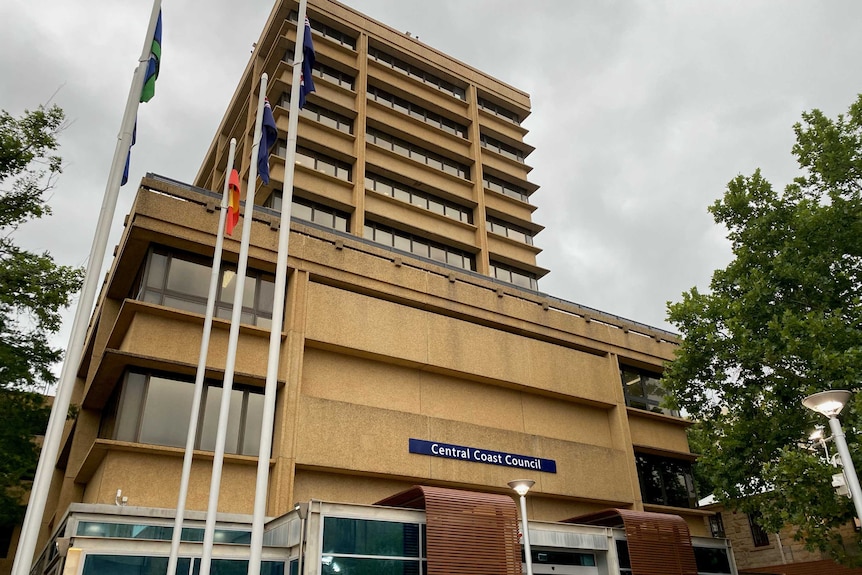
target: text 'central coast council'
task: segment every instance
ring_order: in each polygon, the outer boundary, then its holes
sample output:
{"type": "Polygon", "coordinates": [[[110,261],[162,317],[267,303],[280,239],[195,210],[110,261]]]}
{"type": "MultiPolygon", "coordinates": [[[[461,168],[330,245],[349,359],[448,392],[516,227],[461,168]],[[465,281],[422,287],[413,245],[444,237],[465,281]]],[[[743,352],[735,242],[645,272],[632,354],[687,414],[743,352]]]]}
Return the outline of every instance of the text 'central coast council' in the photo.
{"type": "Polygon", "coordinates": [[[410,438],[409,443],[409,452],[413,453],[453,459],[525,469],[551,473],[556,473],[556,464],[554,460],[512,453],[502,452],[472,447],[435,442],[410,438]]]}

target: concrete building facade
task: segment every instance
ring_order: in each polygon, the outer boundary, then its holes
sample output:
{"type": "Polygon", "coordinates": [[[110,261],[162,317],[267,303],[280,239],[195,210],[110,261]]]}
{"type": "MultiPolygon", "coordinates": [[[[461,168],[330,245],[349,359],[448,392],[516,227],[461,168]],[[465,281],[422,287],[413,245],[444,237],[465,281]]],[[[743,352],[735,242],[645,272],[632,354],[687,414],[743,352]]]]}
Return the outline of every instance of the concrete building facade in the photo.
{"type": "MultiPolygon", "coordinates": [[[[536,482],[528,500],[528,516],[535,522],[598,521],[596,529],[621,529],[601,513],[614,508],[618,520],[642,513],[681,517],[682,530],[698,538],[710,536],[693,489],[685,420],[662,406],[661,371],[677,347],[676,335],[541,293],[537,281],[548,271],[537,265],[534,238],[543,227],[533,222],[526,131],[520,123],[530,112],[530,96],[334,1],[310,0],[308,10],[317,56],[315,90],[300,114],[287,289],[267,509],[268,517],[289,517],[298,502],[323,501],[368,506],[416,486],[508,496],[507,482],[524,475],[536,482]]],[[[141,183],[91,321],[74,400],[81,409],[66,433],[41,534],[45,543],[69,537],[70,516],[121,504],[148,518],[175,507],[219,214],[229,139],[238,138],[237,163],[246,188],[259,74],[269,74],[269,97],[282,141],[286,133],[297,4],[278,0],[193,185],[150,174],[141,183]]],[[[270,159],[272,182],[255,186],[254,216],[244,215],[238,231],[226,241],[188,502],[190,512],[206,510],[212,457],[242,228],[253,226],[219,507],[224,518],[248,517],[252,509],[273,293],[284,167],[280,142],[270,159]]],[[[631,568],[603,555],[590,573],[632,573],[631,568]]],[[[722,540],[705,545],[721,549],[732,573],[732,557],[722,540]]],[[[54,553],[49,543],[40,562],[47,573],[54,553]]],[[[64,572],[88,572],[81,558],[64,572]]]]}

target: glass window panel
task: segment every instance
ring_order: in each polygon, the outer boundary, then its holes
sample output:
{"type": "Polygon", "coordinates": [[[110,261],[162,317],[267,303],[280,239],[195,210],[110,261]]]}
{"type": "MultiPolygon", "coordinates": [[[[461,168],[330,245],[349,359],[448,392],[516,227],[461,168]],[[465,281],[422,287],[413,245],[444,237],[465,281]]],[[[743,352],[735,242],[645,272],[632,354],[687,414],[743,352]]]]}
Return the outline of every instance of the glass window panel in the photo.
{"type": "Polygon", "coordinates": [[[206,303],[205,298],[202,302],[201,300],[193,301],[183,298],[165,296],[162,301],[162,305],[169,307],[183,310],[197,313],[204,314],[206,310],[206,303]]]}
{"type": "Polygon", "coordinates": [[[274,288],[275,290],[274,280],[270,280],[261,278],[259,282],[259,292],[257,310],[262,313],[271,314],[273,308],[274,288]]]}
{"type": "Polygon", "coordinates": [[[136,441],[139,422],[140,407],[143,403],[143,398],[146,385],[146,375],[130,372],[126,376],[121,393],[120,404],[117,410],[117,420],[113,439],[132,442],[136,441]]]}
{"type": "Polygon", "coordinates": [[[423,243],[413,239],[411,250],[413,254],[428,258],[429,254],[429,246],[423,243]]]}
{"type": "Polygon", "coordinates": [[[321,575],[420,575],[420,560],[377,559],[367,558],[336,557],[324,556],[321,560],[321,575]]]}
{"type": "Polygon", "coordinates": [[[311,221],[312,217],[312,207],[294,202],[293,201],[292,206],[291,216],[308,221],[311,221]]]}
{"type": "Polygon", "coordinates": [[[317,170],[323,173],[334,177],[337,176],[336,167],[330,164],[326,163],[322,161],[317,161],[317,170]]]}
{"type": "Polygon", "coordinates": [[[393,246],[393,236],[390,232],[383,230],[377,230],[376,235],[376,239],[379,243],[384,244],[388,246],[393,246]]]}
{"type": "Polygon", "coordinates": [[[464,268],[464,257],[460,254],[449,252],[448,251],[446,260],[448,264],[463,268],[464,268]]]}
{"type": "Polygon", "coordinates": [[[363,232],[363,238],[374,241],[380,241],[375,238],[375,230],[371,226],[365,225],[363,232]]]}
{"type": "Polygon", "coordinates": [[[411,196],[411,202],[412,204],[423,208],[427,208],[428,204],[428,200],[422,196],[416,195],[411,196]]]}
{"type": "Polygon", "coordinates": [[[194,389],[193,385],[188,383],[150,375],[145,406],[143,412],[139,439],[141,443],[181,447],[185,446],[194,389]]]}
{"type": "Polygon", "coordinates": [[[335,218],[335,229],[346,232],[348,231],[348,219],[342,216],[336,215],[335,218]]]}
{"type": "MultiPolygon", "coordinates": [[[[97,575],[107,573],[119,575],[161,575],[167,571],[168,557],[133,556],[117,555],[104,555],[86,554],[82,574],[85,575],[97,575]]],[[[190,558],[179,558],[177,564],[177,575],[190,575],[190,558]]]]}
{"type": "MultiPolygon", "coordinates": [[[[200,432],[199,449],[213,451],[215,447],[222,393],[222,387],[208,386],[206,390],[206,396],[204,408],[204,417],[200,432]]],[[[225,451],[229,453],[237,453],[242,406],[243,392],[232,388],[227,427],[225,451]]]]}
{"type": "Polygon", "coordinates": [[[173,291],[206,299],[209,285],[210,267],[173,257],[172,259],[166,284],[167,289],[173,291]]]}
{"type": "Polygon", "coordinates": [[[405,237],[393,235],[394,245],[395,248],[400,249],[406,251],[410,251],[411,245],[410,239],[405,237]]]}
{"type": "Polygon", "coordinates": [[[164,285],[165,273],[167,266],[167,257],[164,255],[156,253],[152,253],[148,265],[146,283],[147,286],[162,289],[164,285]]]}
{"type": "Polygon", "coordinates": [[[430,255],[431,259],[442,262],[446,262],[446,251],[438,247],[434,246],[430,246],[430,255]]]}
{"type": "Polygon", "coordinates": [[[323,554],[338,553],[365,555],[407,557],[419,557],[419,545],[420,531],[419,524],[334,517],[325,517],[322,550],[323,554]]]}
{"type": "Polygon", "coordinates": [[[263,417],[264,399],[264,394],[247,392],[247,401],[245,427],[243,431],[243,443],[241,453],[246,455],[258,456],[260,445],[261,422],[263,417]]]}
{"type": "Polygon", "coordinates": [[[162,295],[158,292],[148,291],[143,295],[142,301],[149,303],[162,304],[162,295]]]}
{"type": "Polygon", "coordinates": [[[409,202],[411,201],[411,194],[403,189],[395,188],[394,191],[394,197],[402,201],[409,202]]]}
{"type": "Polygon", "coordinates": [[[444,205],[440,203],[429,199],[428,205],[428,209],[436,213],[440,214],[444,214],[445,210],[444,205]]]}

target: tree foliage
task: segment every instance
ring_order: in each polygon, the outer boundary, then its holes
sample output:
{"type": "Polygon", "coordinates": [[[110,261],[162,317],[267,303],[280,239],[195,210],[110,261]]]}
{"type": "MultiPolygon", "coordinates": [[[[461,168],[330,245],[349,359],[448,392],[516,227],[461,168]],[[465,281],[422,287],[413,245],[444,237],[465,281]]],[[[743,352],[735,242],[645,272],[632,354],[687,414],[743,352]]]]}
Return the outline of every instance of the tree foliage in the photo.
{"type": "Polygon", "coordinates": [[[26,480],[35,468],[38,450],[33,437],[44,432],[47,410],[43,396],[35,392],[52,384],[56,379],[51,369],[61,359],[62,350],[53,348],[48,338],[60,329],[62,310],[69,305],[71,296],[80,289],[82,270],[57,264],[49,253],[33,253],[16,244],[15,233],[22,224],[51,214],[46,196],[62,169],[61,159],[56,154],[58,133],[64,126],[64,113],[57,105],[46,108],[42,106],[17,118],[0,110],[0,413],[4,414],[0,422],[0,522],[14,521],[19,515],[23,491],[22,480],[26,480]]]}
{"type": "Polygon", "coordinates": [[[826,551],[841,562],[854,563],[845,550],[858,551],[862,539],[841,542],[836,530],[854,517],[852,503],[831,488],[831,475],[839,471],[826,462],[821,445],[813,447],[806,441],[815,424],[827,424],[824,418],[805,409],[800,401],[809,394],[832,388],[858,391],[840,416],[857,470],[862,468],[862,393],[858,393],[862,376],[862,206],[859,199],[862,180],[862,95],[845,114],[831,120],[818,110],[802,114],[802,122],[795,125],[796,142],[792,149],[802,173],[781,192],[776,192],[758,170],[748,177],[740,175],[729,182],[724,197],[709,208],[716,222],[727,227],[734,258],[725,269],[714,271],[708,294],[693,288],[668,307],[670,320],[685,336],[677,356],[663,378],[676,406],[693,415],[707,440],[698,442],[702,450],[701,471],[726,503],[746,510],[761,509],[763,526],[773,533],[783,526],[796,526],[796,536],[810,548],[826,551]]]}

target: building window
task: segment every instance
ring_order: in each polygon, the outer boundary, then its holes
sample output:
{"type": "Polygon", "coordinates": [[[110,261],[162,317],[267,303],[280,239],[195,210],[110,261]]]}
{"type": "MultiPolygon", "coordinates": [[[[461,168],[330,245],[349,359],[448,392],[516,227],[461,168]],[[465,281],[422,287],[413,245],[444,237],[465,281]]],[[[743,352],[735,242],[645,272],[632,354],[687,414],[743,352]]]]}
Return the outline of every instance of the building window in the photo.
{"type": "Polygon", "coordinates": [[[421,524],[358,519],[337,517],[324,517],[321,565],[321,575],[387,573],[405,575],[418,575],[426,572],[425,560],[424,530],[421,524]]]}
{"type": "Polygon", "coordinates": [[[680,416],[679,411],[666,408],[661,405],[666,393],[661,383],[659,374],[644,371],[626,366],[620,366],[620,372],[627,406],[667,415],[680,416]]]}
{"type": "MultiPolygon", "coordinates": [[[[316,60],[312,70],[312,75],[325,80],[331,83],[353,91],[355,86],[355,77],[354,75],[323,64],[316,60]]],[[[282,60],[289,64],[293,64],[294,46],[290,45],[286,50],[282,60]]]]}
{"type": "Polygon", "coordinates": [[[523,202],[529,202],[529,195],[526,190],[503,180],[487,175],[483,177],[483,183],[485,188],[492,191],[517,199],[523,202]]]}
{"type": "Polygon", "coordinates": [[[731,575],[733,572],[730,566],[730,561],[727,549],[723,548],[717,548],[693,546],[697,570],[699,575],[731,575]]]}
{"type": "Polygon", "coordinates": [[[466,90],[433,74],[384,52],[370,46],[368,54],[370,58],[399,72],[411,77],[463,101],[466,101],[466,90]]]}
{"type": "Polygon", "coordinates": [[[525,155],[523,151],[513,146],[500,141],[482,133],[480,137],[481,147],[491,150],[519,163],[524,163],[525,155]]]}
{"type": "Polygon", "coordinates": [[[504,107],[489,101],[481,97],[479,97],[477,102],[480,109],[507,120],[517,125],[520,125],[520,119],[518,114],[504,107]]]}
{"type": "MultiPolygon", "coordinates": [[[[160,247],[150,250],[135,298],[142,301],[203,314],[206,310],[211,274],[211,261],[188,254],[176,253],[160,247]]],[[[266,328],[271,327],[272,309],[274,294],[274,275],[247,269],[242,306],[241,322],[266,328]]],[[[237,283],[236,267],[222,265],[219,277],[214,316],[226,319],[231,318],[237,283]]]]}
{"type": "Polygon", "coordinates": [[[696,508],[696,498],[690,462],[678,459],[643,453],[635,453],[636,462],[642,495],[644,503],[687,508],[696,508]]]}
{"type": "Polygon", "coordinates": [[[724,538],[726,537],[722,514],[719,512],[709,517],[709,523],[711,536],[715,538],[724,538]]]}
{"type": "Polygon", "coordinates": [[[763,527],[759,523],[760,516],[759,512],[747,514],[751,534],[754,547],[765,547],[770,545],[769,536],[763,527]]]}
{"type": "Polygon", "coordinates": [[[426,150],[420,147],[375,129],[368,128],[366,134],[366,141],[392,151],[398,154],[452,175],[469,180],[470,178],[469,168],[465,165],[445,157],[426,150]]]}
{"type": "Polygon", "coordinates": [[[426,258],[467,270],[475,271],[475,258],[469,253],[419,237],[372,222],[366,222],[364,230],[364,238],[418,256],[426,258]]]}
{"type": "Polygon", "coordinates": [[[445,216],[455,220],[467,223],[472,223],[472,209],[441,199],[431,194],[419,191],[411,187],[372,173],[366,173],[365,180],[365,188],[380,193],[419,207],[445,216]]]}
{"type": "Polygon", "coordinates": [[[535,274],[528,272],[503,264],[497,262],[491,261],[490,266],[491,275],[495,278],[517,286],[533,290],[538,290],[538,282],[535,274]]]}
{"type": "MultiPolygon", "coordinates": [[[[310,119],[314,121],[333,128],[339,131],[349,134],[353,134],[353,120],[347,117],[310,102],[306,102],[305,106],[299,110],[299,115],[310,119]]],[[[284,92],[281,96],[278,103],[282,108],[289,109],[290,99],[289,92],[284,92]]]]}
{"type": "Polygon", "coordinates": [[[4,525],[0,525],[0,558],[4,559],[8,557],[13,533],[16,525],[6,524],[4,525]]]}
{"type": "MultiPolygon", "coordinates": [[[[82,575],[94,575],[106,573],[124,575],[146,575],[167,572],[168,564],[168,557],[121,555],[102,555],[87,553],[84,557],[84,563],[82,575]]],[[[222,559],[213,558],[211,564],[211,573],[218,574],[231,574],[246,573],[248,569],[248,560],[222,559]]],[[[177,564],[176,573],[181,574],[199,573],[201,568],[201,558],[195,558],[179,557],[177,564]]],[[[261,561],[260,568],[260,575],[285,575],[284,561],[261,561]]]]}
{"type": "Polygon", "coordinates": [[[367,94],[369,99],[396,110],[426,123],[434,127],[439,128],[449,133],[463,138],[467,138],[467,130],[466,126],[437,114],[418,105],[403,99],[373,86],[369,86],[367,94]]]}
{"type": "Polygon", "coordinates": [[[489,217],[486,222],[486,227],[488,231],[529,245],[533,245],[533,234],[528,230],[498,219],[489,217]]]}
{"type": "MultiPolygon", "coordinates": [[[[296,150],[296,157],[295,161],[297,165],[331,176],[344,181],[352,181],[352,166],[345,162],[330,157],[324,154],[302,147],[298,146],[296,150]]],[[[276,152],[279,157],[286,157],[286,140],[278,140],[276,146],[276,152]]]]}
{"type": "MultiPolygon", "coordinates": [[[[343,46],[350,48],[352,50],[356,50],[356,39],[346,33],[309,18],[309,23],[313,33],[315,33],[343,46]]],[[[294,24],[297,22],[298,14],[297,10],[291,10],[288,16],[288,20],[294,24]]]]}
{"type": "MultiPolygon", "coordinates": [[[[349,215],[339,210],[306,199],[293,196],[292,201],[291,216],[323,226],[345,232],[349,232],[349,215]]],[[[283,190],[274,190],[263,205],[280,213],[282,208],[283,190]]]]}
{"type": "MultiPolygon", "coordinates": [[[[194,393],[194,382],[167,375],[129,371],[113,394],[102,421],[100,437],[122,441],[165,446],[185,447],[194,393]]],[[[231,392],[225,451],[229,453],[257,456],[259,451],[260,429],[264,401],[263,389],[235,386],[231,392]]],[[[214,451],[222,393],[221,384],[207,381],[201,401],[195,449],[214,451]]]]}

